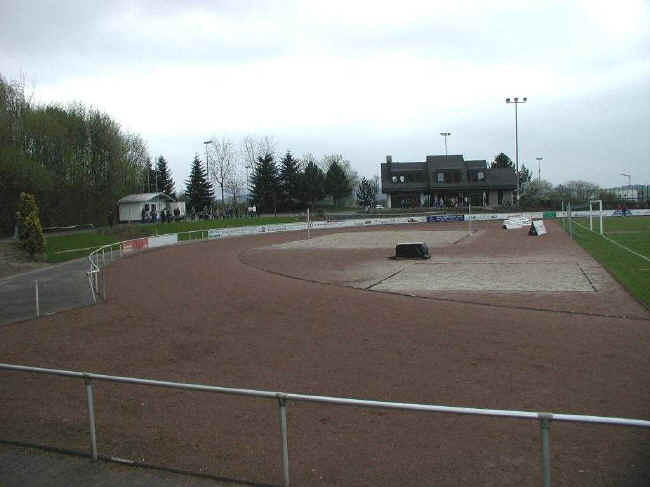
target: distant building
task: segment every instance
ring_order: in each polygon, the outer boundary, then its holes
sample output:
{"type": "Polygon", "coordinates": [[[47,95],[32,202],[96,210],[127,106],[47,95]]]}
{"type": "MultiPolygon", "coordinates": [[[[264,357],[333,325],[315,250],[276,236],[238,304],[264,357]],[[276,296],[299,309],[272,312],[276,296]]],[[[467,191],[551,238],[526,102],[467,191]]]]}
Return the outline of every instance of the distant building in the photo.
{"type": "Polygon", "coordinates": [[[176,202],[170,197],[164,193],[142,193],[128,195],[122,198],[118,201],[119,213],[119,222],[134,222],[143,220],[143,213],[148,215],[152,212],[160,214],[161,210],[167,210],[171,216],[176,216],[174,210],[178,209],[177,217],[185,217],[185,202],[176,202]]]}
{"type": "Polygon", "coordinates": [[[620,187],[611,189],[610,191],[613,192],[618,200],[637,201],[641,199],[639,194],[639,190],[634,186],[626,186],[624,187],[620,187]]]}
{"type": "Polygon", "coordinates": [[[515,172],[513,168],[488,168],[486,160],[473,160],[465,161],[462,155],[427,155],[425,162],[392,162],[392,156],[388,155],[385,163],[381,163],[381,172],[382,192],[387,195],[387,208],[412,207],[455,207],[468,205],[490,207],[512,204],[517,184],[515,172]]]}

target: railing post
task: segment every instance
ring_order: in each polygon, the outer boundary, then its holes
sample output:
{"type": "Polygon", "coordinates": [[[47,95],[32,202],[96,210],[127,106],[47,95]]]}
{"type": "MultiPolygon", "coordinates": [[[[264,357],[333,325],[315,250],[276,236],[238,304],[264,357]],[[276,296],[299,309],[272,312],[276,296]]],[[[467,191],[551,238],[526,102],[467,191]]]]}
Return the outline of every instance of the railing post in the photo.
{"type": "Polygon", "coordinates": [[[92,273],[90,270],[87,274],[89,282],[93,304],[96,304],[96,297],[94,288],[93,284],[93,280],[92,273]]]}
{"type": "Polygon", "coordinates": [[[84,382],[86,387],[89,419],[90,445],[92,458],[95,462],[98,458],[96,439],[95,417],[94,412],[94,406],[93,393],[91,379],[86,375],[84,375],[84,382]]]}
{"type": "Polygon", "coordinates": [[[98,278],[99,280],[98,274],[98,270],[99,270],[97,257],[96,253],[93,257],[94,267],[95,272],[94,273],[95,293],[99,295],[99,283],[98,278]]]}
{"type": "Polygon", "coordinates": [[[542,471],[543,487],[551,487],[551,458],[549,437],[550,435],[550,423],[552,419],[552,414],[546,413],[539,413],[540,423],[542,450],[542,471]]]}
{"type": "Polygon", "coordinates": [[[286,399],[283,394],[278,394],[278,399],[280,419],[282,447],[282,466],[284,482],[283,487],[289,487],[290,485],[289,463],[288,450],[287,416],[286,415],[286,399]]]}
{"type": "Polygon", "coordinates": [[[35,304],[36,318],[40,318],[40,315],[39,292],[38,281],[39,280],[34,280],[35,286],[35,304]]]}

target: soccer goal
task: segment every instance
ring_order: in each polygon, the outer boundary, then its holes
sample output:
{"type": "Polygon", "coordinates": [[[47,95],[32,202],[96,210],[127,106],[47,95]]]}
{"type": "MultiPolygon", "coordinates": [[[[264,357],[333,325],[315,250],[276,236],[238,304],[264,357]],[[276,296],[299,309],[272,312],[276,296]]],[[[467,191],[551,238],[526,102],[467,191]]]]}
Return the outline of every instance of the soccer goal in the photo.
{"type": "Polygon", "coordinates": [[[589,227],[592,232],[594,230],[593,225],[594,217],[597,217],[599,220],[599,232],[602,236],[604,234],[603,223],[603,211],[602,200],[589,200],[589,227]],[[594,204],[598,204],[598,209],[595,213],[594,208],[594,204]]]}

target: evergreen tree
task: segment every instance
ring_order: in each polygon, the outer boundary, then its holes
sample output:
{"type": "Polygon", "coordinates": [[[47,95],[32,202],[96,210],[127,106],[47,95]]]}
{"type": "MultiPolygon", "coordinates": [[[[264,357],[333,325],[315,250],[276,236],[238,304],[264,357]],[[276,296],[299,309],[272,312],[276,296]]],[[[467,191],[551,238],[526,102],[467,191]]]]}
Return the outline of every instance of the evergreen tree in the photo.
{"type": "Polygon", "coordinates": [[[186,190],[185,195],[188,208],[197,213],[202,211],[207,207],[211,206],[214,196],[212,186],[207,180],[207,176],[205,171],[202,166],[197,153],[193,161],[190,176],[186,183],[186,190]]]}
{"type": "Polygon", "coordinates": [[[524,183],[527,183],[531,181],[532,177],[530,170],[523,164],[522,164],[519,175],[520,186],[523,187],[524,183]]]}
{"type": "Polygon", "coordinates": [[[514,168],[514,163],[506,154],[502,152],[497,155],[494,160],[491,164],[491,168],[514,168]]]}
{"type": "Polygon", "coordinates": [[[357,200],[360,206],[367,207],[374,207],[376,202],[376,188],[375,184],[370,182],[364,176],[359,184],[356,193],[357,200]]]}
{"type": "Polygon", "coordinates": [[[350,182],[342,166],[337,161],[333,161],[330,165],[325,178],[325,190],[328,195],[332,196],[335,206],[338,206],[343,199],[349,195],[352,189],[350,182]]]}
{"type": "Polygon", "coordinates": [[[275,163],[274,158],[272,153],[267,152],[264,156],[259,156],[253,171],[251,182],[251,196],[256,205],[259,206],[258,213],[267,212],[272,212],[277,213],[277,207],[280,194],[280,189],[278,169],[275,163]]]}
{"type": "Polygon", "coordinates": [[[161,154],[157,160],[156,169],[158,185],[158,191],[162,192],[175,199],[175,186],[168,169],[167,162],[161,154]]]}
{"type": "Polygon", "coordinates": [[[154,193],[159,192],[158,179],[158,175],[157,170],[153,167],[151,159],[148,157],[144,169],[144,183],[145,193],[154,193]]]}
{"type": "Polygon", "coordinates": [[[310,161],[305,168],[300,177],[299,192],[300,198],[304,204],[313,208],[315,202],[321,199],[325,196],[325,176],[320,168],[312,161],[310,161]]]}
{"type": "Polygon", "coordinates": [[[284,157],[281,161],[279,179],[281,199],[281,206],[286,209],[293,209],[299,196],[300,172],[300,164],[298,160],[294,158],[290,151],[287,151],[284,157]]]}

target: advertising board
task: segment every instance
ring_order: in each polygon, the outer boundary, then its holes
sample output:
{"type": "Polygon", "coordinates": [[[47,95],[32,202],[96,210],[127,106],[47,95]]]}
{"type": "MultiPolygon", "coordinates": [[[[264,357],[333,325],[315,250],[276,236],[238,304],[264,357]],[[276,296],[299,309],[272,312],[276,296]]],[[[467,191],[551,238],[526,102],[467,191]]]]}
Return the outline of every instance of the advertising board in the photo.
{"type": "Polygon", "coordinates": [[[146,238],[142,238],[126,241],[121,244],[123,253],[126,254],[140,250],[146,249],[148,246],[148,238],[144,237],[146,238]]]}
{"type": "Polygon", "coordinates": [[[427,222],[431,223],[432,222],[455,222],[464,221],[464,215],[432,215],[427,217],[427,222]]]}
{"type": "Polygon", "coordinates": [[[178,241],[178,234],[167,234],[167,235],[148,237],[148,247],[151,248],[164,246],[176,244],[178,241]]]}

